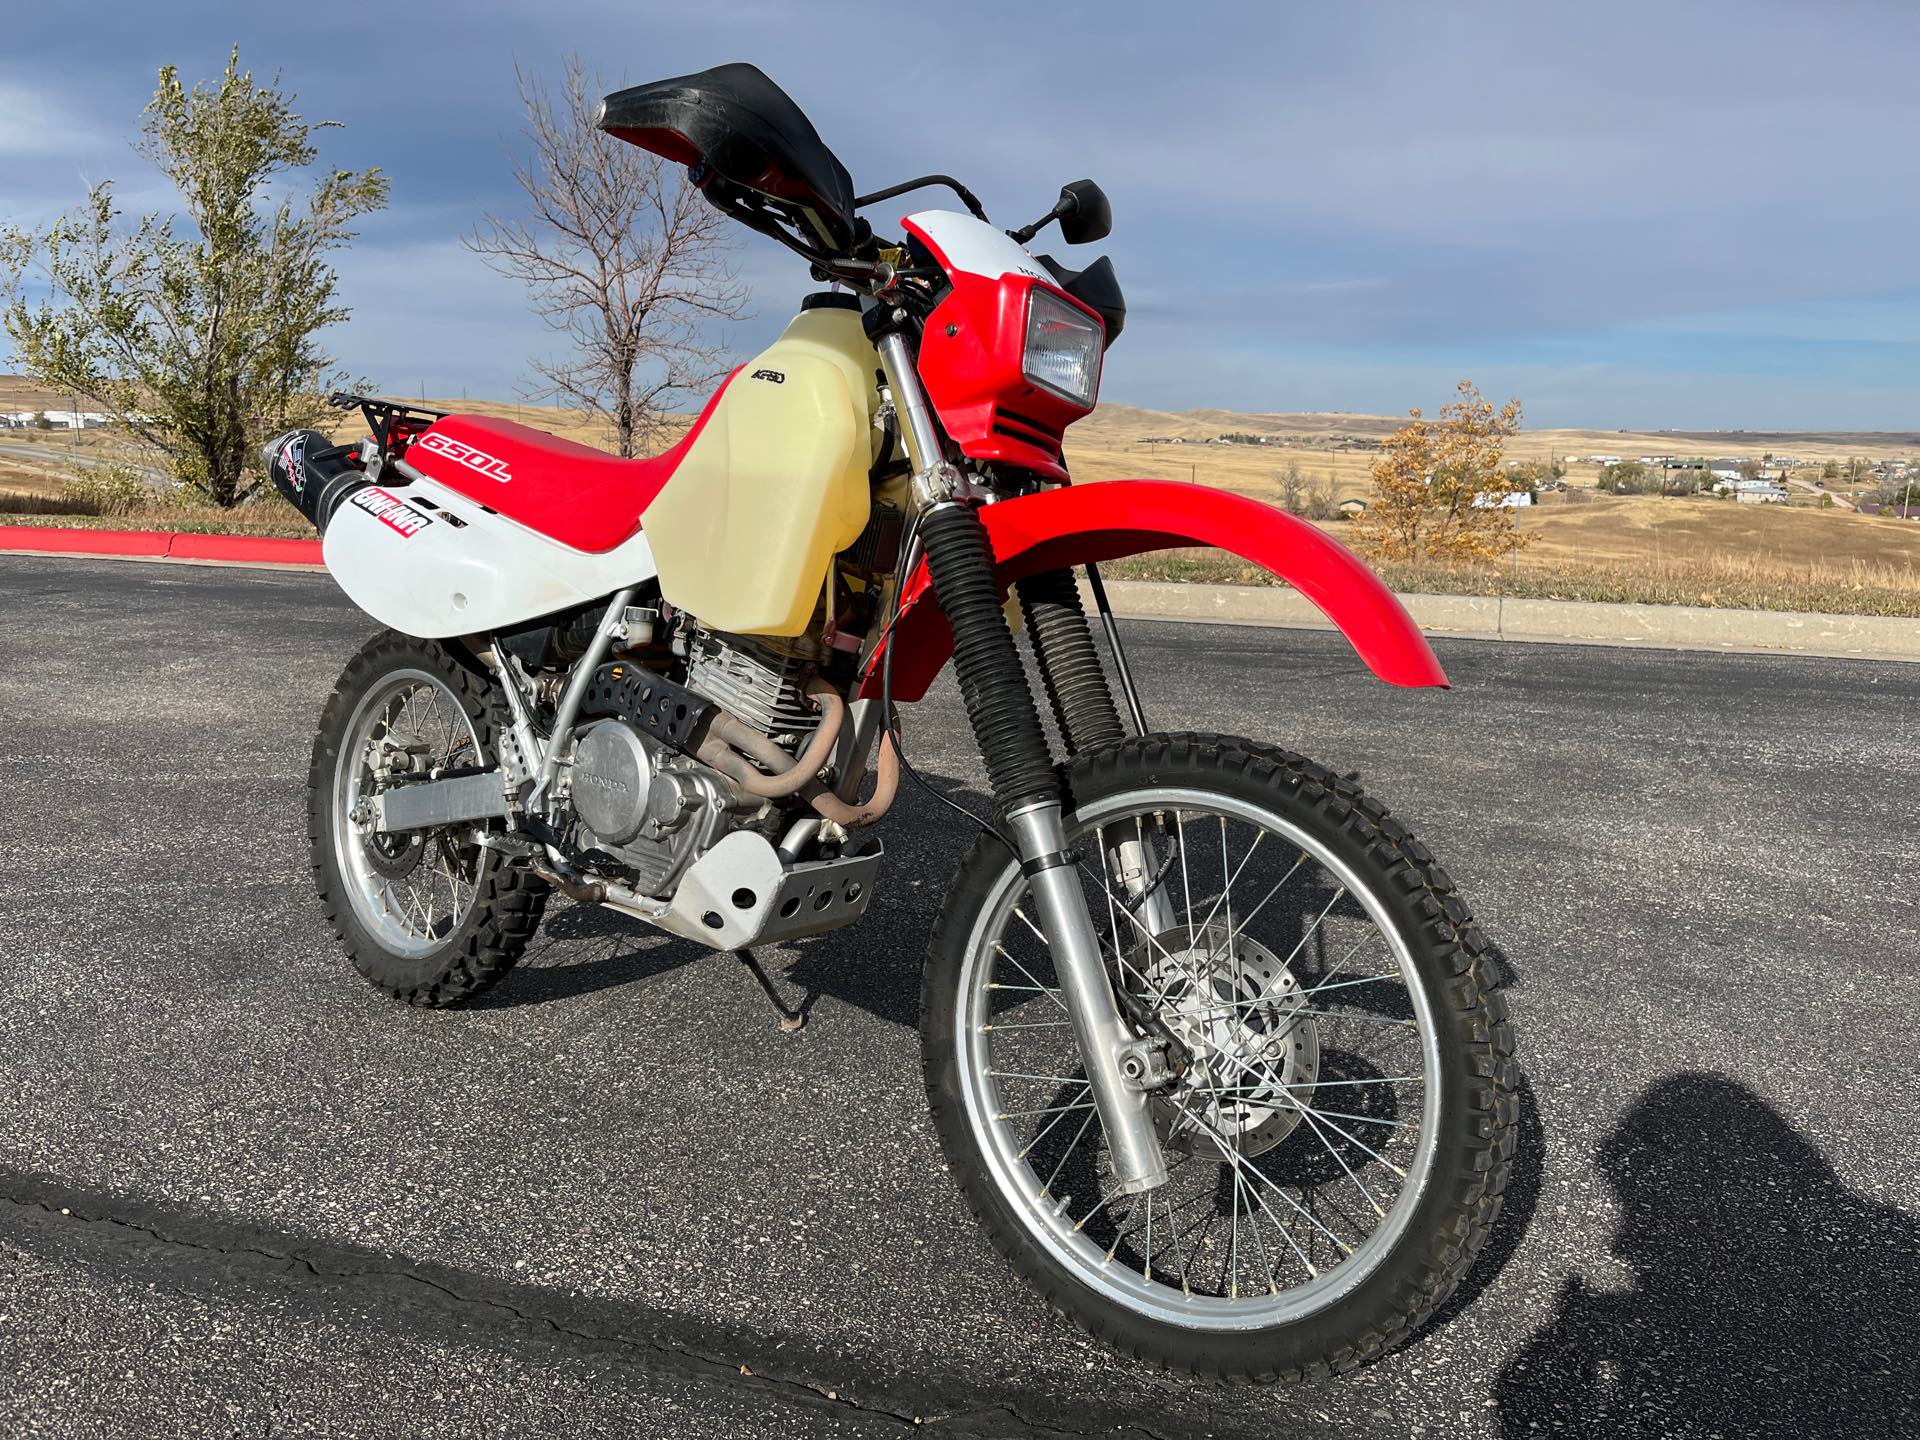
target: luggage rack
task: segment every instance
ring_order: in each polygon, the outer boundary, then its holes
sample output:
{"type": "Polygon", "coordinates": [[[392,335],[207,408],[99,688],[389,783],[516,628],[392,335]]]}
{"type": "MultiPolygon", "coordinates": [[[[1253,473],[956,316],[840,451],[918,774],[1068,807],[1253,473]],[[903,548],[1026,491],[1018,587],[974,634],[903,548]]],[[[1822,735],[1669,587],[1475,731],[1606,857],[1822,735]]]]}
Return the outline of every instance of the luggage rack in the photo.
{"type": "Polygon", "coordinates": [[[369,425],[372,453],[361,456],[371,471],[375,469],[372,462],[377,459],[380,470],[400,457],[416,438],[437,420],[451,412],[343,392],[336,392],[328,397],[329,407],[344,410],[358,408],[369,425]]]}

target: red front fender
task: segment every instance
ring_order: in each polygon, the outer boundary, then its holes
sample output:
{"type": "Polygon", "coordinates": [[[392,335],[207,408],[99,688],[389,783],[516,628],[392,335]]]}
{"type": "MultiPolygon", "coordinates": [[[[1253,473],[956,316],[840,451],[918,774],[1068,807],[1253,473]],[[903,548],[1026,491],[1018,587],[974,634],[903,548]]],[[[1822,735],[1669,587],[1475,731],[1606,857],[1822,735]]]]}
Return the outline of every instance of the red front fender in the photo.
{"type": "MultiPolygon", "coordinates": [[[[1399,601],[1351,552],[1309,524],[1250,498],[1190,483],[1127,479],[1056,488],[982,507],[1002,591],[1027,574],[1179,546],[1211,546],[1230,551],[1278,575],[1312,601],[1350,642],[1363,661],[1380,679],[1399,686],[1447,686],[1445,674],[1418,628],[1399,601]]],[[[907,583],[897,624],[891,692],[898,701],[918,700],[951,655],[952,642],[945,618],[927,594],[927,574],[922,564],[907,583]]],[[[862,695],[879,695],[881,650],[872,657],[862,695]]]]}

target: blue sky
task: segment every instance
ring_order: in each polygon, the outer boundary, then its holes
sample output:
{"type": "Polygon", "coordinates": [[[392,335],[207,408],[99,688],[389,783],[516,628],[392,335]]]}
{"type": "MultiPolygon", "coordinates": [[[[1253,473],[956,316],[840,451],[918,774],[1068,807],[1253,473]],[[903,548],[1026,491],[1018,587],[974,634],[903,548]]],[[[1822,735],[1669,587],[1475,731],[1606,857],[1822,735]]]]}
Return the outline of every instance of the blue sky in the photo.
{"type": "MultiPolygon", "coordinates": [[[[1131,300],[1129,328],[1110,356],[1104,398],[1156,407],[1395,412],[1439,403],[1460,376],[1523,400],[1532,425],[1920,430],[1920,6],[1854,3],[1219,5],[1205,3],[885,6],[722,0],[673,7],[640,1],[299,6],[48,2],[9,16],[0,61],[0,217],[38,221],[79,200],[89,179],[116,178],[130,210],[169,203],[128,143],[161,63],[177,63],[189,78],[216,75],[231,43],[258,73],[282,72],[309,118],[346,122],[325,139],[328,162],[387,169],[394,200],[339,265],[355,320],[329,337],[341,361],[385,389],[511,396],[549,340],[516,291],[460,248],[481,211],[515,205],[507,151],[518,143],[513,64],[550,75],[575,50],[616,86],[741,59],[756,62],[794,95],[865,190],[935,168],[962,176],[1007,226],[1044,211],[1060,181],[1092,175],[1113,197],[1111,255],[1131,300]]],[[[725,336],[744,355],[775,334],[808,284],[798,261],[749,234],[737,262],[754,289],[754,317],[725,336]]]]}

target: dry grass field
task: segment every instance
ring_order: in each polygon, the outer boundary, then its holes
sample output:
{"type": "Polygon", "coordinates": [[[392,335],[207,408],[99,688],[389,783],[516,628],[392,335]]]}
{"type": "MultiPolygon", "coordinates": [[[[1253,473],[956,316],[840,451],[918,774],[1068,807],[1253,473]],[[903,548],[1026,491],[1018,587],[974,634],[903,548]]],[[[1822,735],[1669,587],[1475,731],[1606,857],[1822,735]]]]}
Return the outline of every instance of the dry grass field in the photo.
{"type": "MultiPolygon", "coordinates": [[[[1844,507],[1855,487],[1828,482],[1841,504],[1823,509],[1814,490],[1797,491],[1789,505],[1740,505],[1718,499],[1606,495],[1593,489],[1600,467],[1567,456],[1659,454],[1750,459],[1790,454],[1809,486],[1827,460],[1920,458],[1920,434],[1709,433],[1691,434],[1558,429],[1523,432],[1508,448],[1512,460],[1560,460],[1570,486],[1517,517],[1529,544],[1501,566],[1443,571],[1417,566],[1391,567],[1388,579],[1403,589],[1920,615],[1920,523],[1864,516],[1844,507]]],[[[1401,424],[1401,418],[1354,414],[1245,414],[1216,410],[1165,412],[1108,404],[1070,431],[1068,454],[1075,476],[1083,481],[1142,476],[1188,480],[1277,502],[1287,470],[1333,500],[1367,497],[1377,444],[1401,424]],[[1225,432],[1270,437],[1267,444],[1220,443],[1225,432]]],[[[117,443],[108,433],[0,431],[0,510],[57,510],[80,458],[109,459],[117,443]]],[[[495,413],[594,446],[608,443],[604,426],[577,412],[516,403],[428,398],[429,407],[495,413]]],[[[1125,562],[1115,573],[1143,577],[1260,582],[1265,578],[1229,556],[1198,551],[1125,562]]],[[[168,523],[177,528],[216,528],[230,517],[167,505],[144,517],[119,508],[118,523],[168,523]]],[[[69,401],[0,375],[0,410],[67,409],[69,401]]],[[[275,505],[245,516],[243,528],[299,533],[303,522],[287,508],[275,505]]],[[[336,435],[356,433],[358,416],[342,415],[336,435]]],[[[1322,527],[1339,539],[1345,526],[1333,521],[1322,527]]]]}

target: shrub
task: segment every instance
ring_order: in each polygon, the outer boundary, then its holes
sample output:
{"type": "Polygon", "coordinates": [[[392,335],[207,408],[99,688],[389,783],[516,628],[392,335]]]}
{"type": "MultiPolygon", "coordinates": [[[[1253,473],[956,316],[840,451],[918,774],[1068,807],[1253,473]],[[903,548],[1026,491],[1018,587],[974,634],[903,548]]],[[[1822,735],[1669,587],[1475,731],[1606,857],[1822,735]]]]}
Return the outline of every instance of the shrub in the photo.
{"type": "Polygon", "coordinates": [[[167,505],[171,497],[157,492],[140,471],[128,465],[114,463],[80,473],[66,483],[65,497],[73,513],[107,516],[125,516],[167,505]]]}

